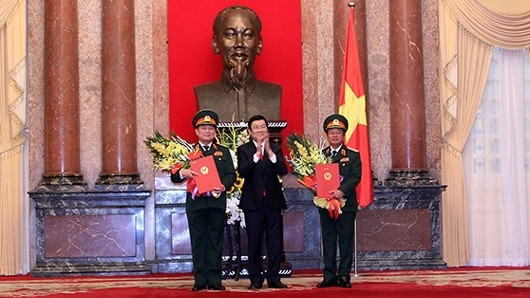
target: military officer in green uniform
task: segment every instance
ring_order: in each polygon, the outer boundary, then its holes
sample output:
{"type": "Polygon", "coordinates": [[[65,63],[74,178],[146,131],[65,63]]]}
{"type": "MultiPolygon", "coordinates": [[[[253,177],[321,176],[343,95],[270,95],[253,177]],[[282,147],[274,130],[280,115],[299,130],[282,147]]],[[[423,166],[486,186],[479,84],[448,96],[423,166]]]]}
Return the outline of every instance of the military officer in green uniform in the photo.
{"type": "MultiPolygon", "coordinates": [[[[228,148],[214,143],[217,124],[219,120],[218,115],[211,110],[201,110],[195,114],[192,123],[199,141],[194,146],[196,152],[201,151],[203,156],[213,155],[222,185],[222,187],[216,188],[212,191],[205,194],[194,195],[188,190],[186,198],[186,210],[191,241],[194,276],[195,281],[192,290],[197,291],[208,289],[213,290],[226,290],[222,283],[222,254],[224,231],[224,226],[226,219],[226,190],[232,186],[236,177],[233,161],[228,148]]],[[[187,179],[191,179],[198,174],[190,169],[180,169],[171,173],[171,181],[179,183],[187,179]]]]}
{"type": "Polygon", "coordinates": [[[323,245],[324,275],[323,281],[317,285],[318,288],[336,286],[347,288],[351,288],[350,276],[353,260],[353,248],[354,222],[357,208],[356,187],[360,181],[361,177],[361,165],[360,154],[355,150],[349,148],[344,144],[345,134],[348,128],[348,122],[346,118],[338,114],[334,114],[327,117],[324,122],[323,126],[329,146],[323,149],[324,155],[332,157],[332,163],[339,163],[339,173],[341,177],[340,187],[330,193],[333,199],[345,199],[346,203],[342,209],[342,214],[336,219],[330,217],[328,210],[319,207],[319,212],[323,245]],[[337,267],[336,254],[337,256],[337,238],[340,256],[337,267]]]}

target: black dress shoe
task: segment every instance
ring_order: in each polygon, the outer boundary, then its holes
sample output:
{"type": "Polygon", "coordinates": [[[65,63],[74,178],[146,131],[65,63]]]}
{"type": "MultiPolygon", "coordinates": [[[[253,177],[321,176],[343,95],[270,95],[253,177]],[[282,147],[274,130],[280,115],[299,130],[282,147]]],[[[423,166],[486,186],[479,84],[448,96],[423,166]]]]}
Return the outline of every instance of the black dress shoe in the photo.
{"type": "Polygon", "coordinates": [[[213,290],[223,291],[226,290],[226,287],[221,284],[217,284],[213,285],[208,285],[208,289],[213,290]]]}
{"type": "Polygon", "coordinates": [[[280,281],[275,281],[277,282],[272,282],[268,283],[268,288],[277,288],[281,289],[288,288],[288,286],[284,284],[280,281]]]}
{"type": "Polygon", "coordinates": [[[338,285],[341,287],[346,288],[350,288],[352,287],[351,283],[347,277],[346,276],[342,276],[342,277],[338,279],[338,285]]]}
{"type": "Polygon", "coordinates": [[[323,288],[337,286],[337,281],[335,280],[323,280],[323,281],[318,284],[317,283],[317,288],[323,288]]]}
{"type": "Polygon", "coordinates": [[[261,289],[262,288],[262,284],[261,283],[257,283],[257,282],[255,283],[251,283],[249,287],[248,288],[248,289],[253,290],[261,289]]]}
{"type": "Polygon", "coordinates": [[[192,291],[199,291],[204,290],[206,289],[206,285],[194,285],[192,289],[192,291]]]}

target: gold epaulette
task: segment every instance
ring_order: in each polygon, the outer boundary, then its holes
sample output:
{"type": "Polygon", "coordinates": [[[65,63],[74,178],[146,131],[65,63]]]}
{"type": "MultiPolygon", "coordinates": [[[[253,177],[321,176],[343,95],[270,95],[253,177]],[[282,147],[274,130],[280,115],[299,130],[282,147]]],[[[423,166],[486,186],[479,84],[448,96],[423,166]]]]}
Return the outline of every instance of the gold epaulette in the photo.
{"type": "Polygon", "coordinates": [[[213,144],[214,148],[216,147],[214,146],[222,147],[226,149],[228,149],[228,147],[222,144],[216,143],[213,144]]]}

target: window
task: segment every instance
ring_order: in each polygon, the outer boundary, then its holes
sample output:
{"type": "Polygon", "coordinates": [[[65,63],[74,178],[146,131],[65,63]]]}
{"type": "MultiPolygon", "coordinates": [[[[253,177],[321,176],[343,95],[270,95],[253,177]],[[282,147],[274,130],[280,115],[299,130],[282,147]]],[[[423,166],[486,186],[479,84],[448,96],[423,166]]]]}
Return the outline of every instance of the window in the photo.
{"type": "Polygon", "coordinates": [[[530,159],[530,60],[526,51],[512,51],[495,49],[484,92],[463,156],[469,219],[470,251],[471,257],[469,266],[525,266],[530,264],[530,175],[528,166],[530,159]]]}

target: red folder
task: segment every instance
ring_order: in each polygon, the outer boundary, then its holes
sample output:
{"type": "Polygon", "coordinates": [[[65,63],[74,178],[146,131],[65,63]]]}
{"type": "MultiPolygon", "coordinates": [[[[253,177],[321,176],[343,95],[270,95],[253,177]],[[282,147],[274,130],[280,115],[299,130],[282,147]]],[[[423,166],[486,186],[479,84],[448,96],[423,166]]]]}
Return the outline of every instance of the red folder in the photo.
{"type": "Polygon", "coordinates": [[[331,198],[330,191],[338,189],[340,185],[339,167],[337,163],[331,163],[329,164],[318,164],[315,166],[315,170],[317,193],[317,197],[324,198],[331,198]]]}
{"type": "Polygon", "coordinates": [[[205,193],[211,191],[215,188],[222,187],[222,185],[214,159],[212,155],[190,161],[191,170],[199,174],[194,178],[197,184],[199,194],[200,193],[205,193]]]}

